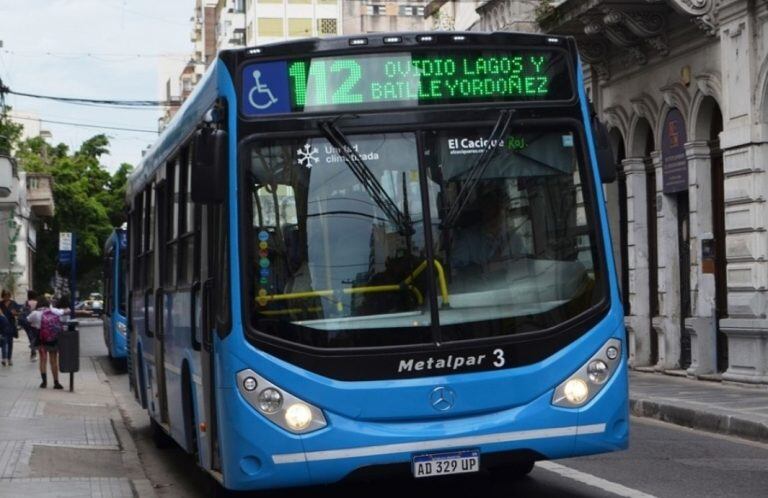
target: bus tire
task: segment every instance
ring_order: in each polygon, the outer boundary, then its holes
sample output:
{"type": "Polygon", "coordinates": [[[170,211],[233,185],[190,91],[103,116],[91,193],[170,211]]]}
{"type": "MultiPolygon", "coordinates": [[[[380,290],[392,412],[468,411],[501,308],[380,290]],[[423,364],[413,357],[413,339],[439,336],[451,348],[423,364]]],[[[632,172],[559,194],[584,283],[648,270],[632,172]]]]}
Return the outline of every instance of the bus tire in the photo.
{"type": "MultiPolygon", "coordinates": [[[[208,496],[212,498],[233,498],[242,497],[246,496],[246,493],[240,492],[235,491],[227,489],[219,482],[215,479],[211,477],[208,496]]],[[[249,493],[247,496],[252,496],[254,495],[249,493]]]]}
{"type": "Polygon", "coordinates": [[[156,448],[161,449],[165,449],[171,446],[172,440],[159,423],[150,417],[150,422],[152,434],[152,438],[156,448]]]}
{"type": "Polygon", "coordinates": [[[535,462],[533,459],[525,461],[508,464],[501,467],[497,467],[490,469],[491,476],[496,480],[505,481],[512,481],[520,479],[526,476],[533,470],[535,462]]]}
{"type": "Polygon", "coordinates": [[[185,426],[185,434],[187,450],[192,456],[197,464],[199,463],[197,426],[194,409],[192,383],[188,365],[185,363],[182,372],[182,383],[183,387],[182,396],[182,405],[184,414],[185,426]]]}
{"type": "Polygon", "coordinates": [[[143,409],[147,409],[148,407],[146,387],[146,378],[144,372],[144,363],[141,346],[137,347],[137,354],[136,371],[138,386],[137,392],[139,401],[143,409]]]}

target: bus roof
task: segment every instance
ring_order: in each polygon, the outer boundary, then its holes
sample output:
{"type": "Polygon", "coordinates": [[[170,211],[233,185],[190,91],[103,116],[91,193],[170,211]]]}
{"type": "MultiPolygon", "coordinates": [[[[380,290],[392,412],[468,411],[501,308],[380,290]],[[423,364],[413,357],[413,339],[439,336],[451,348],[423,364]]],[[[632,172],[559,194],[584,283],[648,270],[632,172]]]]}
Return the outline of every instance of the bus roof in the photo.
{"type": "Polygon", "coordinates": [[[134,196],[143,189],[155,172],[185,139],[193,132],[204,115],[214,102],[218,94],[217,86],[218,56],[211,64],[201,80],[150,149],[144,156],[136,169],[129,177],[126,192],[126,199],[129,204],[134,196]]]}
{"type": "Polygon", "coordinates": [[[220,51],[209,67],[201,80],[129,178],[126,199],[129,204],[134,196],[142,191],[158,169],[194,131],[199,122],[214,103],[218,95],[218,73],[221,69],[220,62],[224,62],[234,74],[235,67],[244,62],[275,57],[295,57],[299,54],[306,55],[318,53],[343,51],[349,53],[385,50],[390,51],[407,48],[435,46],[465,48],[475,46],[558,46],[575,53],[575,44],[572,37],[534,33],[500,32],[485,33],[479,32],[392,32],[317,38],[304,38],[296,40],[282,41],[250,47],[220,51]]]}

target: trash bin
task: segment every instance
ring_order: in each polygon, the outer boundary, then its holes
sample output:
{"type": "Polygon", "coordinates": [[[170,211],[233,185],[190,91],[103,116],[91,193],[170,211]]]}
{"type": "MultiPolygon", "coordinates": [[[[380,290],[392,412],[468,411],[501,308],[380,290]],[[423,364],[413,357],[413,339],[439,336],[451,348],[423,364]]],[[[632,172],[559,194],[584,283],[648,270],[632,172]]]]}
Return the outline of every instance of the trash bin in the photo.
{"type": "Polygon", "coordinates": [[[63,373],[73,373],[79,371],[79,323],[75,320],[70,320],[67,324],[67,328],[61,332],[58,339],[59,359],[59,371],[63,373]]]}

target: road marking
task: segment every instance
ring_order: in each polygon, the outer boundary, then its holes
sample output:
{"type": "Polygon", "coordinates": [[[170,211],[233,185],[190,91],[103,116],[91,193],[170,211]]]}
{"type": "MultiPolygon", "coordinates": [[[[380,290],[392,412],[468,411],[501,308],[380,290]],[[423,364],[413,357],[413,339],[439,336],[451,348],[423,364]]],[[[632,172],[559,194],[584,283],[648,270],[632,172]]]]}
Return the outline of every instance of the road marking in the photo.
{"type": "Polygon", "coordinates": [[[590,486],[598,488],[623,497],[632,498],[656,498],[655,496],[594,476],[560,464],[549,461],[540,461],[535,464],[538,467],[590,486]]]}

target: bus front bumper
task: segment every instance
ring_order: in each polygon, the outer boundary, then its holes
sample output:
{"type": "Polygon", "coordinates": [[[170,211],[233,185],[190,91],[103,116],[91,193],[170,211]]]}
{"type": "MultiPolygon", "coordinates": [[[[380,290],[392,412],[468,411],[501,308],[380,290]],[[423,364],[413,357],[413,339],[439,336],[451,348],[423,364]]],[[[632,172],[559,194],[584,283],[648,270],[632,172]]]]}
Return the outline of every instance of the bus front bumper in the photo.
{"type": "Polygon", "coordinates": [[[549,391],[528,404],[501,411],[454,418],[437,418],[426,421],[376,422],[355,420],[324,410],[328,425],[321,430],[300,436],[290,434],[264,418],[236,392],[230,392],[227,403],[231,409],[228,423],[220,429],[226,450],[223,460],[226,487],[233,489],[259,489],[333,483],[362,474],[409,472],[413,455],[447,452],[466,449],[479,450],[481,467],[498,466],[520,459],[556,459],[625,449],[628,444],[628,424],[627,375],[625,361],[601,392],[584,407],[577,409],[558,408],[551,404],[553,391],[549,391]]]}

